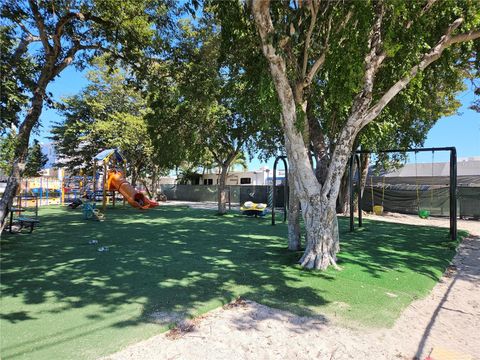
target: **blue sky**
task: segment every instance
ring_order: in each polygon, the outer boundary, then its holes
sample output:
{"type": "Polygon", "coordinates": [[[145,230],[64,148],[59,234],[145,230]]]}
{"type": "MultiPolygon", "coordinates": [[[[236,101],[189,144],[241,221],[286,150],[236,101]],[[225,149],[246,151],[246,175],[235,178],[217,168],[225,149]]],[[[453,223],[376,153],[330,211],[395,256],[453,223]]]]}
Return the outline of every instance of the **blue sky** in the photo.
{"type": "MultiPolygon", "coordinates": [[[[469,89],[459,94],[458,99],[463,104],[456,115],[441,118],[433,128],[429,131],[424,147],[438,147],[455,146],[457,149],[458,157],[467,157],[480,156],[480,114],[468,108],[472,103],[474,98],[473,89],[468,82],[469,89]]],[[[62,72],[61,76],[46,89],[51,92],[56,100],[57,99],[75,94],[88,84],[84,76],[85,72],[77,72],[74,67],[69,67],[62,72]]],[[[50,128],[53,123],[61,120],[61,116],[59,116],[55,110],[45,108],[41,116],[41,124],[40,133],[37,137],[43,142],[47,142],[47,138],[50,133],[50,128]]],[[[417,157],[418,162],[431,162],[431,153],[419,153],[417,157]]],[[[435,162],[448,161],[449,152],[444,152],[435,154],[435,162]]],[[[254,170],[264,165],[257,159],[253,159],[250,163],[250,169],[254,170]]],[[[273,159],[266,164],[273,169],[273,159]]],[[[414,161],[412,157],[409,161],[414,161]]]]}

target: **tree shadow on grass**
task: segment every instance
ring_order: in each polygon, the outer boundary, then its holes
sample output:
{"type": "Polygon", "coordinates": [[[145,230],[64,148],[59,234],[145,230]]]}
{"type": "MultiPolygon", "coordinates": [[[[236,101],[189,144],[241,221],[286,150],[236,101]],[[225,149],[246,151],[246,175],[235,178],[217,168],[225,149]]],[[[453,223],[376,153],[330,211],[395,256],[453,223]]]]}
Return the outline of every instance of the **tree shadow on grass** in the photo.
{"type": "Polygon", "coordinates": [[[410,271],[427,276],[437,282],[453,257],[457,243],[448,241],[445,229],[433,227],[400,224],[385,222],[364,220],[365,226],[364,230],[352,233],[346,231],[345,222],[343,222],[342,251],[340,255],[340,262],[347,262],[360,266],[364,272],[368,272],[374,277],[379,277],[388,271],[396,271],[401,272],[410,271]]]}
{"type": "Polygon", "coordinates": [[[45,214],[42,219],[42,227],[29,237],[9,236],[2,240],[2,296],[6,305],[2,310],[2,318],[12,325],[8,327],[10,335],[2,349],[4,358],[16,358],[29,347],[39,349],[46,338],[56,337],[53,328],[39,334],[30,334],[22,341],[13,341],[17,322],[43,318],[51,322],[53,327],[60,326],[62,336],[68,337],[70,327],[76,329],[75,324],[62,322],[62,316],[93,306],[92,312],[81,313],[81,322],[91,324],[114,315],[126,308],[141,309],[140,315],[125,316],[111,323],[109,327],[130,328],[151,321],[149,315],[156,311],[179,313],[192,316],[229,302],[244,292],[261,292],[266,298],[297,291],[296,297],[307,303],[321,303],[325,300],[311,288],[294,289],[285,284],[289,277],[281,272],[287,265],[283,257],[289,254],[284,250],[280,227],[266,235],[260,235],[261,223],[254,224],[231,218],[226,221],[212,216],[212,212],[169,208],[143,213],[126,210],[109,211],[104,223],[84,222],[78,212],[53,212],[45,214]],[[18,305],[30,310],[28,316],[19,316],[18,305]],[[109,252],[97,252],[97,246],[108,246],[109,252]],[[87,244],[92,239],[98,240],[98,245],[87,244]]]}
{"type": "Polygon", "coordinates": [[[286,251],[286,227],[282,224],[272,227],[266,219],[251,219],[233,215],[216,218],[214,211],[172,207],[161,207],[149,212],[139,212],[132,209],[110,209],[104,222],[83,221],[81,212],[52,209],[42,210],[42,227],[29,236],[7,236],[1,240],[3,319],[9,330],[1,350],[3,358],[15,358],[28,351],[44,351],[35,358],[47,357],[49,350],[67,356],[89,358],[82,351],[86,343],[95,342],[94,357],[115,349],[145,334],[130,338],[128,332],[152,321],[152,313],[181,314],[186,317],[192,317],[243,296],[264,304],[290,310],[303,315],[318,316],[318,309],[334,300],[344,301],[341,284],[347,289],[358,283],[389,287],[392,277],[402,273],[417,274],[436,280],[454,253],[442,247],[439,242],[440,232],[434,228],[411,227],[404,225],[365,222],[370,230],[351,234],[346,232],[347,222],[341,219],[342,252],[339,257],[344,270],[340,272],[332,270],[323,273],[304,271],[294,265],[301,254],[286,251]],[[43,321],[50,324],[50,328],[38,333],[31,329],[43,321]],[[108,252],[97,252],[98,246],[108,246],[108,252]],[[20,332],[26,333],[20,341],[15,338],[20,332]],[[98,240],[98,245],[89,245],[89,240],[98,240]],[[125,329],[120,335],[111,329],[125,329]],[[83,331],[82,326],[93,331],[83,331]]]}

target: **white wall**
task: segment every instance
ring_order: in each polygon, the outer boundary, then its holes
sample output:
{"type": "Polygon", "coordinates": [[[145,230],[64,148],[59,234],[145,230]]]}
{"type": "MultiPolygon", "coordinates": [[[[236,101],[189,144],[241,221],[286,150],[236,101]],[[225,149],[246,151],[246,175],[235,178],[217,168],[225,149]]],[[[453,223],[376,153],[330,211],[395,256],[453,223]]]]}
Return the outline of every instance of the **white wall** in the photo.
{"type": "MultiPolygon", "coordinates": [[[[258,170],[256,171],[236,172],[232,172],[228,175],[226,183],[228,185],[265,185],[269,173],[265,170],[258,170]],[[250,178],[250,184],[241,184],[241,178],[250,178]]],[[[209,174],[204,174],[200,180],[200,184],[203,185],[205,180],[212,180],[211,185],[217,185],[218,183],[219,175],[216,173],[209,174]]]]}

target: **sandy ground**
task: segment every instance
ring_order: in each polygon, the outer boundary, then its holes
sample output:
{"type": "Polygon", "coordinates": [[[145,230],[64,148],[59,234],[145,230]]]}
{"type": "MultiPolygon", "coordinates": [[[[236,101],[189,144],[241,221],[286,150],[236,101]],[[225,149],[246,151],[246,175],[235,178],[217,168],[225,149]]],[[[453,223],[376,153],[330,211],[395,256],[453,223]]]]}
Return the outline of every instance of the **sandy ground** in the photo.
{"type": "MultiPolygon", "coordinates": [[[[448,217],[431,217],[428,219],[422,219],[415,215],[411,215],[395,213],[386,213],[380,216],[369,214],[365,215],[364,218],[376,220],[401,223],[419,225],[431,226],[435,226],[449,228],[450,225],[448,217]]],[[[471,235],[480,236],[480,221],[470,220],[457,220],[457,228],[468,231],[471,235]]]]}
{"type": "MultiPolygon", "coordinates": [[[[469,230],[472,235],[462,243],[452,265],[427,297],[413,302],[402,314],[391,329],[350,329],[338,326],[325,317],[312,318],[301,317],[246,300],[241,300],[188,322],[180,322],[176,329],[135,344],[105,358],[111,360],[138,359],[345,359],[425,359],[434,348],[433,359],[480,359],[480,221],[459,221],[458,228],[469,230]],[[447,357],[446,350],[456,353],[447,357]]],[[[414,224],[448,226],[448,219],[438,219],[422,220],[415,216],[390,214],[381,217],[367,216],[368,218],[414,224]]]]}

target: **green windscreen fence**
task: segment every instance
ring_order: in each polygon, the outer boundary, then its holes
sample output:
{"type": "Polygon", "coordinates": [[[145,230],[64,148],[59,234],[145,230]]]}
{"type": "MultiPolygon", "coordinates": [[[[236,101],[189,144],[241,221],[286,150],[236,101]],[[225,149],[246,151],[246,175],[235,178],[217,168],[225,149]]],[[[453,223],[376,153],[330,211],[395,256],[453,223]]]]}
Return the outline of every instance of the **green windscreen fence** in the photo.
{"type": "MultiPolygon", "coordinates": [[[[411,184],[384,184],[385,190],[383,196],[384,211],[412,214],[416,214],[419,208],[429,210],[432,216],[449,216],[449,187],[442,185],[418,185],[418,201],[417,197],[417,185],[411,184]]],[[[169,184],[161,186],[161,191],[171,200],[202,202],[216,202],[218,187],[214,185],[184,185],[169,184]]],[[[262,185],[254,186],[244,185],[227,186],[230,196],[231,205],[240,205],[247,201],[270,204],[272,186],[262,185]]],[[[457,190],[457,212],[460,217],[473,218],[480,218],[480,187],[465,187],[459,186],[457,190]]],[[[372,211],[372,205],[382,205],[382,184],[377,184],[373,188],[373,203],[372,199],[372,188],[369,184],[365,188],[362,200],[362,206],[365,211],[372,211]]],[[[284,201],[284,185],[276,187],[276,207],[283,207],[284,201]]]]}
{"type": "MultiPolygon", "coordinates": [[[[363,194],[362,203],[362,208],[367,211],[372,211],[372,205],[383,205],[385,211],[412,214],[417,213],[419,209],[429,210],[432,216],[449,216],[449,187],[430,186],[418,185],[418,198],[417,195],[417,186],[413,185],[395,185],[385,184],[385,187],[377,186],[373,186],[373,200],[371,186],[366,186],[363,194]]],[[[480,218],[480,187],[457,187],[457,213],[460,217],[473,218],[480,218]]]]}
{"type": "MultiPolygon", "coordinates": [[[[161,185],[161,190],[166,196],[168,200],[188,201],[199,202],[216,202],[218,194],[218,185],[186,185],[168,184],[166,185],[161,185]]],[[[258,203],[266,203],[270,205],[269,200],[274,187],[266,185],[228,185],[227,190],[230,197],[230,201],[232,205],[240,205],[247,201],[252,201],[258,203]]],[[[284,201],[284,185],[280,185],[276,187],[276,195],[275,197],[276,207],[283,207],[284,201]]]]}

